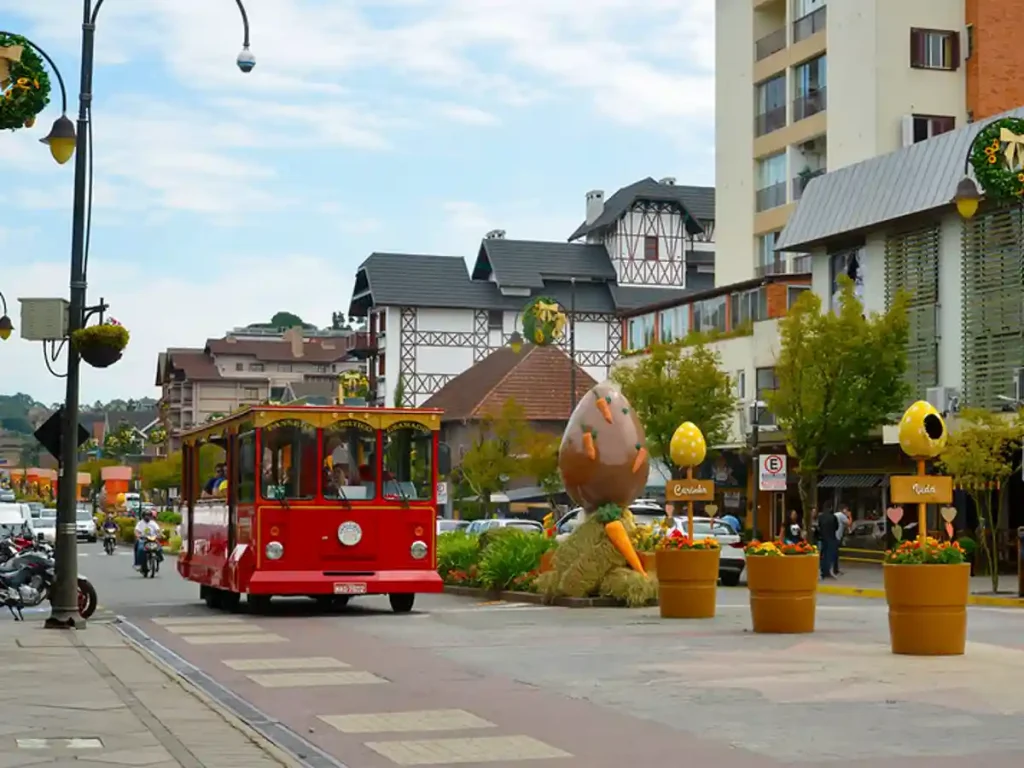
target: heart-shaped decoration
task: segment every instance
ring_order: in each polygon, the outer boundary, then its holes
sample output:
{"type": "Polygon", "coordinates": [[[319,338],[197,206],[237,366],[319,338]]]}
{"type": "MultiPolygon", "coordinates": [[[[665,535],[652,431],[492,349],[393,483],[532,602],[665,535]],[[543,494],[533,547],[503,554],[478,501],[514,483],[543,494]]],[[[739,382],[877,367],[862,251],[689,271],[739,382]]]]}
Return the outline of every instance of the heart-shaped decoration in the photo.
{"type": "Polygon", "coordinates": [[[950,540],[954,539],[954,528],[952,522],[945,522],[945,529],[950,540]]]}
{"type": "Polygon", "coordinates": [[[955,520],[957,513],[956,508],[947,506],[940,508],[940,513],[944,521],[951,524],[955,520]]]}
{"type": "Polygon", "coordinates": [[[886,509],[886,515],[890,522],[895,526],[899,524],[903,517],[904,513],[902,508],[897,506],[886,509]]]}
{"type": "Polygon", "coordinates": [[[707,516],[713,518],[717,516],[718,510],[718,506],[714,504],[708,504],[703,508],[707,516]]]}
{"type": "Polygon", "coordinates": [[[901,541],[903,531],[902,527],[898,524],[893,524],[891,529],[893,536],[896,541],[901,541]]]}

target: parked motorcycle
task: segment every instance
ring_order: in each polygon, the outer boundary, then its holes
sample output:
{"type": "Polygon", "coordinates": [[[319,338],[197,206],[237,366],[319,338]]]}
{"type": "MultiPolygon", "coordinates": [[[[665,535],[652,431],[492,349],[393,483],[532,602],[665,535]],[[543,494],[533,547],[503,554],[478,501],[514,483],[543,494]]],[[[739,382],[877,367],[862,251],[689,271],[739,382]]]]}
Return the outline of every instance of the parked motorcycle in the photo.
{"type": "Polygon", "coordinates": [[[162,545],[156,536],[150,535],[146,535],[143,539],[143,557],[141,571],[143,577],[154,578],[158,571],[163,557],[162,545]]]}
{"type": "MultiPolygon", "coordinates": [[[[21,609],[35,607],[50,599],[55,579],[54,562],[52,552],[48,552],[49,546],[43,543],[43,547],[36,546],[17,552],[0,565],[0,602],[7,607],[16,620],[24,620],[21,609]]],[[[86,576],[78,575],[78,606],[80,615],[86,619],[92,616],[98,606],[98,597],[95,589],[86,576]]],[[[1,547],[9,554],[12,543],[9,539],[1,547]]]]}

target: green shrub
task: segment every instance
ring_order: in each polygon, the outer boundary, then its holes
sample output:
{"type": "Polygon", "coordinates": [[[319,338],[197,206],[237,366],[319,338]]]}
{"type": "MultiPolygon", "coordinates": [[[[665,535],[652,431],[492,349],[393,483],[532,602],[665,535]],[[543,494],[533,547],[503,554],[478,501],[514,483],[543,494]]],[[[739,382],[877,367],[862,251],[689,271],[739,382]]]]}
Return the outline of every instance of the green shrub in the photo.
{"type": "Polygon", "coordinates": [[[968,558],[972,556],[976,551],[978,546],[976,541],[969,536],[962,536],[956,541],[964,551],[968,558]]]}
{"type": "Polygon", "coordinates": [[[173,555],[177,555],[180,551],[182,546],[182,541],[181,537],[175,534],[170,537],[167,547],[168,552],[173,555]]]}
{"type": "Polygon", "coordinates": [[[134,533],[137,522],[136,518],[125,516],[119,516],[114,518],[119,528],[119,538],[122,542],[130,544],[134,543],[135,539],[134,533]]]}
{"type": "Polygon", "coordinates": [[[484,552],[493,542],[509,536],[526,535],[523,531],[510,527],[498,527],[485,530],[479,534],[480,549],[484,552]]]}
{"type": "Polygon", "coordinates": [[[492,538],[481,556],[479,567],[480,583],[486,588],[496,590],[505,590],[516,584],[522,585],[522,576],[536,572],[539,568],[542,555],[554,546],[553,540],[543,536],[527,533],[513,529],[507,529],[507,534],[492,538]]]}
{"type": "Polygon", "coordinates": [[[480,554],[480,542],[478,537],[469,535],[462,531],[453,531],[438,537],[437,542],[437,570],[442,579],[446,579],[449,573],[453,571],[468,573],[478,561],[480,554]]]}
{"type": "Polygon", "coordinates": [[[180,524],[182,520],[182,517],[180,513],[170,510],[165,510],[157,513],[157,520],[162,523],[167,523],[175,526],[180,524]]]}

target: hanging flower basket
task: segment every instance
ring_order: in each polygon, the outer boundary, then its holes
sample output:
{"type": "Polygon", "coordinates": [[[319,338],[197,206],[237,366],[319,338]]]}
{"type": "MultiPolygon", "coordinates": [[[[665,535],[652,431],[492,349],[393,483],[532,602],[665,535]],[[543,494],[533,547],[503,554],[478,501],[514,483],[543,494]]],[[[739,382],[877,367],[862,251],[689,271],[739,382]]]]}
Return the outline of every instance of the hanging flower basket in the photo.
{"type": "Polygon", "coordinates": [[[566,318],[555,299],[541,296],[534,299],[523,309],[522,316],[523,334],[526,341],[541,346],[546,346],[556,342],[563,335],[566,322],[566,318]]]}
{"type": "Polygon", "coordinates": [[[49,104],[50,81],[42,60],[25,38],[18,35],[0,34],[0,130],[15,130],[34,125],[36,117],[49,104]]]}
{"type": "Polygon", "coordinates": [[[128,331],[121,325],[112,320],[107,323],[88,327],[74,332],[71,339],[73,345],[84,361],[95,368],[106,368],[120,360],[130,337],[128,331]]]}

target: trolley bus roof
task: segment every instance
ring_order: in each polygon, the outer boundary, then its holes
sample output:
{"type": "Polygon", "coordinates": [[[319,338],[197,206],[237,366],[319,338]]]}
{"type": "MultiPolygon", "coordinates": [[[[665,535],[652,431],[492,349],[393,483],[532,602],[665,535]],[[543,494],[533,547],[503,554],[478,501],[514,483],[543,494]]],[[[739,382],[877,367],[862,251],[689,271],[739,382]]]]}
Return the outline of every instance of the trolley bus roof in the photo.
{"type": "Polygon", "coordinates": [[[247,407],[230,415],[182,432],[182,441],[190,445],[239,432],[243,426],[247,429],[260,428],[282,421],[298,421],[315,428],[326,428],[343,425],[347,422],[384,430],[402,426],[415,425],[431,431],[440,431],[442,409],[358,407],[342,405],[323,406],[305,405],[257,405],[247,407]]]}

